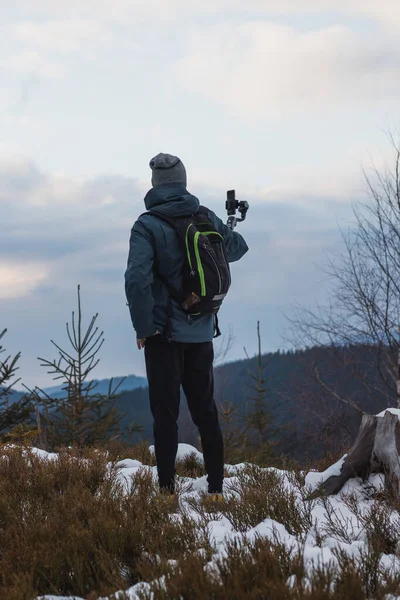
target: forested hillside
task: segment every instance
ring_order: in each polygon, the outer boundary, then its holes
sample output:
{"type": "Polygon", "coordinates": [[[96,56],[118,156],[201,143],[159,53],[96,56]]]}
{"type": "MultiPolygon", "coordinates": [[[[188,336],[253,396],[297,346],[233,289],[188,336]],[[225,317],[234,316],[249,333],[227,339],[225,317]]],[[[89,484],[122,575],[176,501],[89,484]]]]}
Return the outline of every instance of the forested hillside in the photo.
{"type": "MultiPolygon", "coordinates": [[[[346,349],[323,348],[317,347],[302,352],[280,352],[263,355],[265,387],[264,401],[266,410],[270,413],[269,430],[278,452],[300,460],[320,455],[327,451],[335,452],[350,443],[359,427],[362,411],[375,413],[395,402],[395,390],[387,389],[381,381],[376,364],[376,353],[373,347],[354,346],[346,349]]],[[[216,368],[216,400],[220,408],[226,403],[235,404],[243,421],[252,407],[255,382],[251,375],[256,373],[256,358],[227,363],[216,368]]],[[[122,393],[117,402],[121,412],[127,413],[122,422],[126,425],[133,421],[140,421],[143,426],[142,437],[151,437],[151,416],[149,408],[147,387],[122,393]]],[[[183,395],[180,422],[180,441],[196,444],[197,440],[196,432],[190,421],[183,395]]]]}

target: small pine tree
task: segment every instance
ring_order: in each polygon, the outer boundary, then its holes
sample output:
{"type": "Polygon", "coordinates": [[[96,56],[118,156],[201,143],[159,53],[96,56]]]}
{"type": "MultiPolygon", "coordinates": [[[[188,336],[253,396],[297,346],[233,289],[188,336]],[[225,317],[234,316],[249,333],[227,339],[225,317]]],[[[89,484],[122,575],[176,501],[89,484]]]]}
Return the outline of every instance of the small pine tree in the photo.
{"type": "MultiPolygon", "coordinates": [[[[66,351],[51,339],[51,341],[58,351],[60,357],[51,361],[40,357],[41,366],[46,367],[55,380],[61,380],[63,394],[61,398],[52,397],[39,388],[32,391],[38,406],[37,417],[42,446],[53,448],[60,446],[72,446],[82,447],[117,439],[121,436],[120,421],[125,415],[120,413],[116,404],[118,389],[123,381],[113,388],[113,380],[111,379],[107,395],[96,392],[97,383],[89,378],[99,361],[98,354],[104,342],[104,335],[96,325],[98,314],[92,317],[86,332],[82,331],[82,316],[80,292],[80,286],[78,286],[78,308],[77,317],[73,311],[71,325],[67,321],[66,326],[67,334],[72,350],[66,351]]],[[[136,424],[130,427],[130,433],[139,431],[140,427],[136,424]]]]}
{"type": "MultiPolygon", "coordinates": [[[[30,398],[25,395],[17,401],[12,399],[13,390],[12,389],[21,379],[14,379],[19,368],[17,364],[20,358],[21,354],[19,353],[13,357],[9,354],[4,360],[0,357],[0,440],[6,438],[8,433],[16,427],[26,425],[30,418],[32,410],[32,404],[30,398]]],[[[5,335],[8,329],[4,329],[0,334],[0,342],[5,335]]],[[[4,355],[5,349],[0,344],[0,355],[4,355]]]]}
{"type": "Polygon", "coordinates": [[[274,456],[274,443],[272,439],[277,430],[273,426],[271,414],[271,406],[267,407],[266,401],[267,395],[267,377],[265,373],[267,367],[270,361],[266,362],[263,358],[262,351],[260,327],[260,322],[257,322],[258,351],[255,358],[252,362],[245,348],[244,350],[247,358],[253,363],[249,373],[251,379],[249,401],[247,415],[248,430],[254,434],[249,436],[249,445],[252,445],[257,454],[261,460],[267,460],[274,456]]]}
{"type": "Polygon", "coordinates": [[[238,404],[223,399],[218,405],[219,415],[224,443],[224,447],[225,459],[227,463],[233,463],[244,459],[246,455],[246,450],[248,439],[249,424],[247,420],[243,420],[238,404]]]}

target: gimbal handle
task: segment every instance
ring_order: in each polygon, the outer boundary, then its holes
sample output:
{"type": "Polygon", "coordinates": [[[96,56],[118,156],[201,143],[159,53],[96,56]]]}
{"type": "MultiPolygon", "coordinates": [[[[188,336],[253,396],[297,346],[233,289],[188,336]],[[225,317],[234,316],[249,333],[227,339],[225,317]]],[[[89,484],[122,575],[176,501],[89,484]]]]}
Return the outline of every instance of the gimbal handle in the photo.
{"type": "Polygon", "coordinates": [[[240,201],[239,203],[237,200],[238,206],[238,210],[241,216],[240,218],[236,217],[236,215],[230,215],[228,216],[227,225],[229,228],[233,230],[236,226],[238,222],[243,222],[246,218],[247,212],[249,208],[249,206],[248,202],[244,201],[240,201]]]}
{"type": "Polygon", "coordinates": [[[227,225],[232,231],[236,227],[238,220],[236,216],[229,216],[227,221],[227,225]]]}

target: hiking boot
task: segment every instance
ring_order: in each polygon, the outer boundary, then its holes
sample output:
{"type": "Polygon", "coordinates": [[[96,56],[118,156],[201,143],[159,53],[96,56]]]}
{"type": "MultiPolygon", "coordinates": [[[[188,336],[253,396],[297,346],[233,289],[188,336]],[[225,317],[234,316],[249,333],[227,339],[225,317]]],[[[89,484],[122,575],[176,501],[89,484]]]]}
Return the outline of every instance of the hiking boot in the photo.
{"type": "Polygon", "coordinates": [[[212,503],[222,503],[224,499],[223,494],[221,493],[210,493],[209,492],[208,497],[212,503]]]}
{"type": "Polygon", "coordinates": [[[175,493],[167,492],[161,492],[162,497],[165,498],[166,503],[168,504],[168,508],[172,510],[177,510],[179,506],[178,499],[177,495],[175,493]]]}
{"type": "Polygon", "coordinates": [[[176,507],[178,503],[178,498],[176,494],[171,494],[167,496],[168,500],[168,505],[169,503],[170,507],[176,507]]]}

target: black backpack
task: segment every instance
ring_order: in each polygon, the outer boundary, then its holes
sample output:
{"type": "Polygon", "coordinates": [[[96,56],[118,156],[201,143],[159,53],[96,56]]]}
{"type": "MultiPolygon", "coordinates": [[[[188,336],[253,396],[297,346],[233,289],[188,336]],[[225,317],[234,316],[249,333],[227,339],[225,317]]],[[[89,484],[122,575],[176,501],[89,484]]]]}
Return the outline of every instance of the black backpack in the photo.
{"type": "Polygon", "coordinates": [[[209,212],[207,208],[200,206],[198,213],[190,216],[172,218],[160,212],[153,210],[144,214],[155,216],[173,227],[178,235],[185,258],[183,270],[183,288],[179,290],[174,289],[167,280],[158,273],[157,274],[168,289],[170,297],[176,301],[182,309],[194,318],[212,314],[217,315],[223,301],[227,294],[231,284],[231,275],[223,236],[216,229],[209,219],[209,212]]]}

